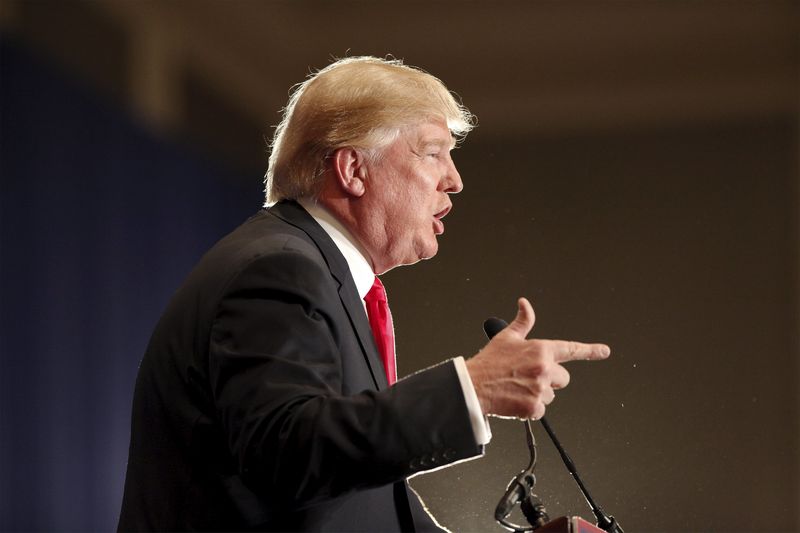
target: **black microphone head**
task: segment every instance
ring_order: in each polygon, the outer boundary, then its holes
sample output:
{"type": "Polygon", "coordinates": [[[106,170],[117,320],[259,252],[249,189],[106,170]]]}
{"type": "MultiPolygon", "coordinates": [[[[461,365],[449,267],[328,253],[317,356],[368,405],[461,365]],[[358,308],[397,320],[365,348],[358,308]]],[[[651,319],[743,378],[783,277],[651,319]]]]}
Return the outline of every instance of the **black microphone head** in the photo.
{"type": "Polygon", "coordinates": [[[501,319],[494,317],[492,317],[487,319],[484,323],[483,328],[486,334],[489,339],[493,338],[494,336],[508,326],[507,322],[501,319]]]}
{"type": "Polygon", "coordinates": [[[536,529],[543,526],[548,523],[550,519],[544,506],[540,499],[535,494],[531,494],[523,500],[520,507],[527,521],[536,529]]]}

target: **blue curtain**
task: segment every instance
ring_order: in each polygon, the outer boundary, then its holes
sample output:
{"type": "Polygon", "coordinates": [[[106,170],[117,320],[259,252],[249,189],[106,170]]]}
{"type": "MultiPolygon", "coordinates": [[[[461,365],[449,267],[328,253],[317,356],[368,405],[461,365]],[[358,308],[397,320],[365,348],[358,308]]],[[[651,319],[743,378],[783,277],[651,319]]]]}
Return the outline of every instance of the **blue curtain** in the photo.
{"type": "Polygon", "coordinates": [[[138,363],[163,306],[196,260],[218,238],[256,211],[260,203],[259,175],[253,174],[249,191],[234,183],[245,182],[184,148],[155,138],[118,110],[46,64],[9,39],[1,39],[0,52],[0,380],[0,530],[111,530],[117,525],[127,454],[132,393],[138,363]]]}

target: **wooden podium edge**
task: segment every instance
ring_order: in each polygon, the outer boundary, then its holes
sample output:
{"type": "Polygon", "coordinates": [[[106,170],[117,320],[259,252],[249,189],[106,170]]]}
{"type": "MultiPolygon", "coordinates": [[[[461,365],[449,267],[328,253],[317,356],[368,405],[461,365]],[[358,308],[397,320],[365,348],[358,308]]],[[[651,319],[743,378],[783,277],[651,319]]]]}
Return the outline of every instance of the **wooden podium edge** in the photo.
{"type": "Polygon", "coordinates": [[[547,533],[605,533],[600,528],[579,517],[564,517],[554,519],[536,530],[536,532],[547,533]]]}

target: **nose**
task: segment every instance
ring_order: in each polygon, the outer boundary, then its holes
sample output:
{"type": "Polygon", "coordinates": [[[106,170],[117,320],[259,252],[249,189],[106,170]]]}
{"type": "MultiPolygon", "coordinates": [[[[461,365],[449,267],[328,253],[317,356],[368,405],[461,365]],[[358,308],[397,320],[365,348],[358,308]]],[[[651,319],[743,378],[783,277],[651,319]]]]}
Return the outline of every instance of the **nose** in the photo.
{"type": "Polygon", "coordinates": [[[460,175],[452,158],[449,158],[449,164],[445,175],[443,178],[443,191],[449,194],[457,194],[463,190],[463,183],[460,175]]]}

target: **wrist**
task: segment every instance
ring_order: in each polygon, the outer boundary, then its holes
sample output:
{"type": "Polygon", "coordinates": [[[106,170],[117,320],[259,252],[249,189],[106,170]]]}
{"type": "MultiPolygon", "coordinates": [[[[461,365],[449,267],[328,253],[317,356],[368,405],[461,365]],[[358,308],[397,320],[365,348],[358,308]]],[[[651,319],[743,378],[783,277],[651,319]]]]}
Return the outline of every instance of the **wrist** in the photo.
{"type": "Polygon", "coordinates": [[[479,361],[474,357],[465,361],[466,367],[480,405],[482,411],[485,416],[491,413],[491,403],[489,400],[489,396],[485,391],[483,375],[485,374],[479,361]]]}

